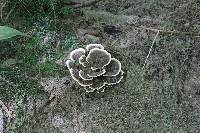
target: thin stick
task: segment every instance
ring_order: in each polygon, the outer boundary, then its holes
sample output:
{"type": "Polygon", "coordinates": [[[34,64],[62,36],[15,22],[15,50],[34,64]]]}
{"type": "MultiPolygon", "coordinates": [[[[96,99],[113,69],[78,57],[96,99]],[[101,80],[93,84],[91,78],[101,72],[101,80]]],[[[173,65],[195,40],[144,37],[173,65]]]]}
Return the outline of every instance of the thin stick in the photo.
{"type": "Polygon", "coordinates": [[[200,35],[198,34],[187,32],[176,31],[174,30],[175,31],[168,30],[164,30],[151,28],[145,27],[138,27],[134,26],[135,28],[140,29],[144,29],[149,31],[158,32],[159,31],[161,35],[161,33],[164,34],[173,34],[182,35],[186,35],[196,37],[200,37],[200,35]]]}
{"type": "Polygon", "coordinates": [[[14,10],[16,6],[16,3],[8,13],[5,19],[5,21],[6,21],[14,10]]]}
{"type": "Polygon", "coordinates": [[[75,114],[77,126],[77,132],[75,133],[80,133],[81,129],[81,127],[78,114],[77,109],[75,109],[75,114]]]}
{"type": "Polygon", "coordinates": [[[147,56],[144,64],[142,69],[144,69],[146,65],[147,62],[152,50],[156,40],[160,32],[159,30],[158,30],[156,35],[153,41],[149,50],[149,52],[147,56]]]}
{"type": "Polygon", "coordinates": [[[0,108],[0,133],[3,133],[4,131],[4,126],[3,115],[2,108],[0,108]]]}
{"type": "MultiPolygon", "coordinates": [[[[73,3],[75,2],[69,4],[72,4],[71,7],[76,8],[80,8],[85,7],[96,4],[97,3],[103,0],[93,0],[89,1],[81,3],[73,3]]],[[[66,4],[67,4],[67,3],[66,2],[66,4]]]]}
{"type": "Polygon", "coordinates": [[[1,19],[2,21],[3,19],[3,9],[5,6],[7,2],[7,0],[1,7],[0,11],[1,19]]]}
{"type": "Polygon", "coordinates": [[[8,125],[10,123],[12,116],[12,111],[10,111],[8,107],[0,100],[0,104],[2,108],[2,110],[3,110],[7,113],[8,117],[8,125]]]}

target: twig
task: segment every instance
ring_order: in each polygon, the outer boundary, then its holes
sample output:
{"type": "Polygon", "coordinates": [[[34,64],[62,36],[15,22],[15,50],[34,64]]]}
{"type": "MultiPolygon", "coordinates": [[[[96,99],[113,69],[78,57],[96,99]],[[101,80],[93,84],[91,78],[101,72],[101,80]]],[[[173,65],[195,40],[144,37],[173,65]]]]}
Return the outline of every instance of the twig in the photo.
{"type": "Polygon", "coordinates": [[[28,10],[25,2],[23,1],[25,0],[18,0],[22,3],[21,4],[28,13],[33,16],[33,14],[28,10]]]}
{"type": "Polygon", "coordinates": [[[77,109],[75,109],[76,120],[77,124],[77,132],[75,133],[80,133],[81,130],[80,123],[78,115],[77,109]]]}
{"type": "Polygon", "coordinates": [[[175,31],[168,30],[164,30],[151,28],[146,27],[148,28],[144,27],[138,27],[134,26],[135,28],[140,29],[144,29],[149,31],[158,32],[159,31],[161,35],[161,33],[164,34],[175,34],[182,35],[180,34],[185,35],[196,37],[200,37],[200,34],[198,34],[187,32],[176,31],[174,30],[175,31]]]}
{"type": "MultiPolygon", "coordinates": [[[[74,3],[74,2],[69,4],[71,4],[71,7],[76,8],[86,7],[97,3],[98,2],[103,0],[92,0],[90,1],[89,1],[81,3],[74,3]]],[[[66,5],[70,5],[68,4],[66,3],[66,5]]]]}
{"type": "Polygon", "coordinates": [[[3,9],[5,6],[7,2],[7,0],[1,7],[0,12],[1,20],[3,20],[3,9]]]}
{"type": "Polygon", "coordinates": [[[46,108],[47,110],[49,106],[56,100],[58,99],[54,96],[52,97],[40,107],[39,106],[37,114],[39,114],[43,113],[46,108]]]}
{"type": "Polygon", "coordinates": [[[4,129],[4,127],[3,114],[2,109],[0,107],[0,133],[3,133],[4,129]]]}
{"type": "Polygon", "coordinates": [[[6,21],[8,19],[10,15],[14,10],[16,6],[16,3],[8,13],[5,19],[6,21]]]}
{"type": "Polygon", "coordinates": [[[1,105],[3,110],[8,114],[8,125],[10,123],[12,116],[12,110],[11,112],[7,106],[5,106],[5,105],[0,99],[0,105],[1,105]]]}
{"type": "Polygon", "coordinates": [[[152,50],[156,40],[160,32],[159,30],[158,30],[156,35],[153,41],[149,50],[149,52],[147,56],[144,64],[142,69],[144,69],[146,65],[147,62],[152,50]]]}

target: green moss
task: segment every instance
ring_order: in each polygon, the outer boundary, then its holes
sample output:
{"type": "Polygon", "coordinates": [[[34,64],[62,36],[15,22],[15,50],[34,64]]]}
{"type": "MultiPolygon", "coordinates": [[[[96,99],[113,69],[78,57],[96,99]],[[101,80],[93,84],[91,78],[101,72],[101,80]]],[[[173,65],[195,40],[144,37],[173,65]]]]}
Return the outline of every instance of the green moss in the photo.
{"type": "Polygon", "coordinates": [[[66,36],[64,40],[64,45],[62,47],[63,50],[68,50],[69,48],[77,46],[79,44],[77,38],[74,36],[70,34],[66,36]]]}
{"type": "Polygon", "coordinates": [[[47,75],[52,75],[58,70],[58,66],[59,65],[55,64],[55,62],[51,61],[47,61],[43,63],[40,65],[40,70],[42,74],[42,75],[49,76],[47,75]]]}
{"type": "Polygon", "coordinates": [[[41,94],[43,93],[40,87],[39,86],[37,79],[33,79],[29,73],[31,73],[32,72],[27,73],[29,72],[26,73],[22,70],[16,67],[12,68],[0,68],[1,69],[0,76],[1,74],[0,81],[0,94],[1,100],[6,101],[10,101],[13,99],[20,97],[34,96],[35,95],[41,94]]]}
{"type": "Polygon", "coordinates": [[[60,12],[64,15],[72,15],[76,13],[80,13],[80,10],[69,7],[63,7],[60,12]]]}
{"type": "Polygon", "coordinates": [[[27,44],[25,44],[25,46],[18,45],[17,49],[18,51],[17,53],[20,67],[24,68],[25,69],[32,67],[33,67],[37,64],[39,55],[37,51],[37,43],[38,45],[37,39],[33,38],[32,39],[31,38],[27,44]]]}

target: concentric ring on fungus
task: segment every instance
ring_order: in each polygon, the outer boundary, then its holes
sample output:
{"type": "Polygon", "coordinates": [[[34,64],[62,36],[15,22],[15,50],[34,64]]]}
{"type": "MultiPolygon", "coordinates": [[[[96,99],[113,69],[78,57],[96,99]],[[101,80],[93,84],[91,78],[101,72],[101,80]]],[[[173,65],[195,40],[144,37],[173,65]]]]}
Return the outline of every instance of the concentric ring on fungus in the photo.
{"type": "Polygon", "coordinates": [[[120,61],[115,58],[112,58],[110,53],[104,49],[104,47],[100,44],[88,44],[84,50],[84,48],[80,48],[73,50],[70,54],[70,58],[66,62],[67,67],[69,70],[72,78],[81,86],[83,86],[87,93],[88,92],[92,92],[95,90],[100,90],[104,91],[104,86],[107,85],[111,85],[119,83],[122,80],[123,76],[123,72],[121,69],[121,65],[120,61]]]}

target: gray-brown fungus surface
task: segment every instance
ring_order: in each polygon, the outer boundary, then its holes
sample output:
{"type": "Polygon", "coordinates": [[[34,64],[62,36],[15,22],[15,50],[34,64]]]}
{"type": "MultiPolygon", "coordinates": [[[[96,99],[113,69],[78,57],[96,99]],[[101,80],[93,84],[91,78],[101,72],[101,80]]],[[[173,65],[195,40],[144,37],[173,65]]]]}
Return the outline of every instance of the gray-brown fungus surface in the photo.
{"type": "Polygon", "coordinates": [[[81,48],[76,49],[71,52],[70,57],[71,58],[66,61],[66,64],[70,72],[72,78],[82,86],[84,87],[87,92],[92,92],[95,90],[100,90],[104,91],[104,86],[107,85],[111,85],[119,83],[123,77],[123,72],[121,69],[121,65],[120,61],[115,58],[111,57],[111,54],[105,50],[103,46],[100,44],[88,44],[85,49],[81,48]]]}

